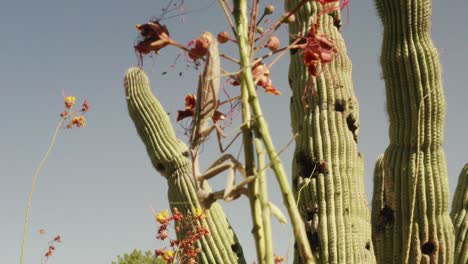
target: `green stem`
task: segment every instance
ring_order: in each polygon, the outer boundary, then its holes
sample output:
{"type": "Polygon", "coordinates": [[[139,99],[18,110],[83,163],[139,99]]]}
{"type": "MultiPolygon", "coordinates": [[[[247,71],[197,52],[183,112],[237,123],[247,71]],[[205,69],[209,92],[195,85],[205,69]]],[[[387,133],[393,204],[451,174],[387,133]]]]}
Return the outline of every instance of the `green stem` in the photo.
{"type": "MultiPolygon", "coordinates": [[[[246,176],[255,175],[254,150],[252,139],[252,125],[250,121],[251,119],[251,115],[248,102],[248,92],[241,79],[241,102],[242,119],[244,124],[242,127],[242,132],[244,149],[246,176]]],[[[261,207],[258,198],[258,181],[256,180],[248,185],[249,200],[253,225],[253,233],[256,247],[258,262],[261,264],[262,257],[265,253],[263,244],[264,242],[261,215],[261,207]]]]}
{"type": "Polygon", "coordinates": [[[24,255],[28,229],[29,219],[30,210],[32,202],[32,198],[37,180],[39,174],[53,147],[59,130],[63,122],[69,115],[66,115],[68,116],[63,117],[55,129],[52,139],[50,143],[47,151],[43,157],[36,170],[33,177],[32,186],[29,196],[27,205],[24,225],[23,232],[23,236],[21,250],[20,260],[20,264],[24,264],[24,255]]]}
{"type": "Polygon", "coordinates": [[[241,59],[241,84],[248,92],[249,104],[252,108],[255,119],[255,125],[266,147],[269,158],[272,162],[271,166],[278,180],[282,193],[284,202],[290,216],[295,237],[302,256],[306,263],[313,263],[314,259],[306,235],[304,224],[297,208],[294,197],[291,191],[286,174],[278,156],[269,134],[268,126],[263,116],[259,102],[256,96],[256,91],[251,70],[252,67],[250,57],[248,38],[247,0],[234,1],[234,14],[238,33],[237,38],[239,46],[239,50],[241,59]]]}
{"type": "MultiPolygon", "coordinates": [[[[271,214],[268,196],[267,190],[266,173],[264,170],[259,170],[257,174],[257,179],[259,190],[259,198],[261,206],[261,211],[263,231],[264,241],[264,246],[265,256],[261,258],[259,264],[266,263],[270,264],[274,263],[273,241],[272,237],[271,218],[271,214]]],[[[258,163],[258,167],[261,168],[265,167],[265,155],[263,147],[260,139],[256,138],[255,137],[254,142],[256,150],[258,163]]]]}

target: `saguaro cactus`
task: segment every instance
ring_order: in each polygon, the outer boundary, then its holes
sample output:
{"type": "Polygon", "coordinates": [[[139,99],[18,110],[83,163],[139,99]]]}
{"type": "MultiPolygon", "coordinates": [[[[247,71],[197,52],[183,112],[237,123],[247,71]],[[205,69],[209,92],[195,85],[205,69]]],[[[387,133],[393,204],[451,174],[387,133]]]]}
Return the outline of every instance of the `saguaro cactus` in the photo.
{"type": "Polygon", "coordinates": [[[454,263],[459,264],[468,263],[468,162],[462,170],[459,177],[456,190],[453,198],[452,207],[450,215],[454,225],[456,241],[455,246],[454,263]]]}
{"type": "Polygon", "coordinates": [[[448,212],[448,182],[445,157],[442,147],[445,104],[441,80],[441,73],[438,55],[430,35],[431,0],[376,0],[377,9],[383,23],[384,31],[381,61],[386,86],[387,108],[390,119],[390,144],[384,154],[382,162],[383,183],[375,186],[374,202],[382,201],[380,206],[373,207],[374,223],[381,223],[378,227],[374,226],[373,241],[377,248],[385,247],[385,254],[377,250],[377,260],[381,263],[452,263],[454,238],[453,227],[448,212]]]}
{"type": "MultiPolygon", "coordinates": [[[[177,207],[181,213],[192,212],[194,208],[202,208],[198,201],[192,174],[192,164],[189,156],[188,147],[180,140],[176,136],[167,114],[151,91],[147,76],[141,68],[130,68],[125,76],[124,83],[129,113],[144,144],[154,167],[168,181],[168,196],[171,207],[177,207]]],[[[223,210],[219,204],[215,202],[206,213],[208,217],[201,223],[209,229],[210,234],[202,238],[199,246],[201,250],[198,263],[245,263],[241,247],[227,220],[223,210]]],[[[203,186],[205,190],[209,190],[209,186],[203,186]]]]}
{"type": "MultiPolygon", "coordinates": [[[[359,106],[353,90],[351,74],[352,65],[346,51],[346,45],[339,31],[340,15],[336,9],[333,13],[318,15],[323,9],[319,2],[309,1],[296,12],[296,21],[289,26],[289,32],[294,35],[303,36],[310,32],[315,23],[320,24],[317,35],[330,37],[337,50],[331,62],[318,69],[317,78],[309,75],[308,68],[304,65],[302,52],[297,50],[291,51],[291,62],[289,70],[289,83],[293,93],[290,105],[293,133],[298,134],[293,164],[293,184],[303,219],[306,223],[309,240],[313,251],[320,263],[375,263],[371,235],[370,214],[364,189],[363,172],[363,159],[357,148],[357,139],[359,127],[359,106]]],[[[286,9],[292,11],[301,1],[286,1],[286,9]]],[[[296,254],[296,264],[301,261],[296,254]]]]}

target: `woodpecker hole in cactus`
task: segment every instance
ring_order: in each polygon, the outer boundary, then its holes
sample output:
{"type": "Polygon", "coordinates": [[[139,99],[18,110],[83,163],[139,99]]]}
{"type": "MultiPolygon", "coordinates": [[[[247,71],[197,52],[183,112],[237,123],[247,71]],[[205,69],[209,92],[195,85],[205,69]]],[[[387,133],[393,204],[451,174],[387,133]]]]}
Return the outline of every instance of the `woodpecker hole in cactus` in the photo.
{"type": "Polygon", "coordinates": [[[296,162],[301,172],[301,175],[306,178],[317,178],[320,174],[327,175],[328,173],[327,161],[319,161],[318,159],[312,158],[312,159],[308,157],[308,155],[303,151],[301,151],[296,154],[296,162]]]}
{"type": "Polygon", "coordinates": [[[312,208],[307,208],[306,217],[306,221],[312,221],[314,218],[315,214],[318,214],[319,210],[316,206],[315,208],[311,209],[312,208]]]}
{"type": "Polygon", "coordinates": [[[365,245],[365,249],[368,250],[370,250],[371,246],[370,241],[367,241],[365,245]]]}
{"type": "Polygon", "coordinates": [[[434,253],[436,249],[436,248],[435,244],[431,241],[424,243],[421,248],[422,253],[426,255],[430,255],[434,253]]]}
{"type": "Polygon", "coordinates": [[[342,24],[341,19],[339,17],[333,16],[333,25],[338,29],[336,30],[340,31],[342,24]]]}
{"type": "Polygon", "coordinates": [[[351,114],[347,116],[346,120],[348,128],[351,132],[353,135],[353,139],[354,137],[355,142],[357,142],[357,134],[355,133],[358,128],[358,125],[356,125],[356,121],[355,117],[351,114]]]}
{"type": "Polygon", "coordinates": [[[344,112],[346,109],[346,101],[341,99],[337,99],[335,102],[335,111],[342,112],[344,112]]]}
{"type": "Polygon", "coordinates": [[[392,225],[394,220],[393,211],[389,206],[385,205],[384,208],[381,209],[378,219],[377,226],[376,226],[378,234],[379,233],[384,233],[386,228],[386,226],[390,226],[392,225]]]}
{"type": "Polygon", "coordinates": [[[236,242],[236,244],[232,244],[231,246],[231,250],[234,252],[240,251],[239,250],[239,246],[236,242]]]}
{"type": "Polygon", "coordinates": [[[291,49],[289,50],[290,52],[291,57],[292,56],[296,54],[298,50],[296,49],[291,49]]]}
{"type": "Polygon", "coordinates": [[[185,157],[189,157],[189,152],[187,151],[185,151],[181,154],[185,157]]]}
{"type": "Polygon", "coordinates": [[[312,249],[313,250],[317,251],[320,247],[320,239],[317,231],[313,232],[307,231],[307,237],[309,242],[312,249]]]}
{"type": "Polygon", "coordinates": [[[157,163],[155,167],[156,167],[157,170],[161,172],[165,170],[165,168],[163,164],[161,163],[157,163]]]}

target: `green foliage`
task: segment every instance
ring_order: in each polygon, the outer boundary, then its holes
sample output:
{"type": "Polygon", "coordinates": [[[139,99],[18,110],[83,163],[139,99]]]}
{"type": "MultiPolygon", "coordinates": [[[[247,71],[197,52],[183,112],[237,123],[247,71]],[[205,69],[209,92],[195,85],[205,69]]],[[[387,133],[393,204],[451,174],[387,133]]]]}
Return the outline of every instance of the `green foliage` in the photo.
{"type": "Polygon", "coordinates": [[[117,261],[118,262],[113,261],[112,264],[164,264],[167,263],[163,260],[156,258],[156,256],[150,251],[149,250],[143,253],[142,251],[135,249],[129,254],[125,253],[125,254],[121,256],[119,254],[117,261]]]}

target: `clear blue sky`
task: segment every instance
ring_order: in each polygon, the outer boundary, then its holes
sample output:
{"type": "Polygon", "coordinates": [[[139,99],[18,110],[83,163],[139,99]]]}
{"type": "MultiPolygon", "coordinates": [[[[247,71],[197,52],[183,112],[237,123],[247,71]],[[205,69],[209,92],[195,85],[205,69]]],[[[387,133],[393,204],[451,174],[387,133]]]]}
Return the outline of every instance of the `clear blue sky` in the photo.
{"type": "MultiPolygon", "coordinates": [[[[37,233],[40,228],[46,229],[50,235],[61,234],[63,239],[50,263],[109,263],[118,255],[136,248],[147,250],[160,246],[155,239],[156,226],[148,208],[151,203],[158,209],[167,208],[166,182],[152,167],[143,145],[128,115],[122,84],[123,74],[128,67],[136,65],[137,60],[132,47],[137,36],[134,26],[160,14],[164,1],[84,0],[80,1],[46,0],[40,1],[4,0],[0,12],[0,88],[0,118],[1,122],[0,155],[0,263],[18,263],[25,207],[33,173],[47,147],[63,106],[61,94],[62,89],[77,96],[78,100],[87,98],[91,104],[87,128],[61,131],[55,147],[39,178],[31,212],[29,239],[27,245],[26,263],[38,263],[47,246],[46,239],[37,233]]],[[[383,152],[388,142],[388,119],[385,109],[384,89],[379,62],[382,28],[371,0],[350,2],[350,21],[343,29],[354,68],[353,74],[355,89],[361,105],[361,130],[359,146],[366,159],[365,183],[368,197],[371,197],[373,165],[378,155],[383,152]]],[[[435,1],[433,16],[433,38],[441,53],[447,109],[444,146],[446,151],[452,196],[459,171],[468,160],[468,140],[466,66],[468,59],[468,30],[465,19],[468,6],[466,0],[435,1]]],[[[183,106],[183,96],[196,87],[196,71],[186,68],[181,58],[175,68],[169,68],[178,54],[174,48],[168,48],[159,56],[145,61],[153,87],[168,112],[174,113],[183,106]]],[[[228,29],[216,1],[208,0],[187,1],[185,5],[186,11],[203,9],[186,15],[183,23],[179,17],[165,21],[174,38],[184,43],[208,30],[214,33],[228,29]]],[[[291,138],[289,115],[289,99],[291,94],[287,82],[287,56],[272,69],[273,82],[283,93],[282,97],[262,96],[262,102],[276,145],[281,149],[291,138]]],[[[255,259],[248,205],[245,198],[225,206],[250,262],[255,259]]],[[[289,247],[290,227],[276,225],[275,230],[275,244],[277,253],[284,255],[289,247]]],[[[272,200],[282,205],[274,180],[270,180],[272,200]]],[[[290,171],[292,145],[283,155],[286,170],[290,171]]],[[[205,151],[204,167],[216,157],[205,151]]],[[[281,10],[284,1],[268,1],[281,10]]],[[[182,128],[176,123],[176,129],[182,137],[182,128]]],[[[234,50],[222,48],[234,56],[234,50]]],[[[213,184],[222,184],[221,178],[213,184]]],[[[284,29],[280,35],[286,37],[284,29]]]]}

